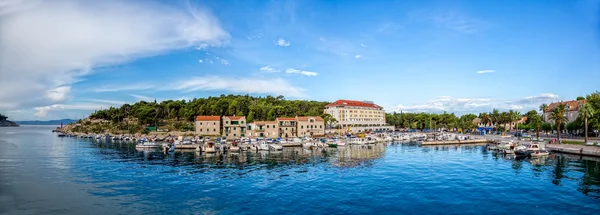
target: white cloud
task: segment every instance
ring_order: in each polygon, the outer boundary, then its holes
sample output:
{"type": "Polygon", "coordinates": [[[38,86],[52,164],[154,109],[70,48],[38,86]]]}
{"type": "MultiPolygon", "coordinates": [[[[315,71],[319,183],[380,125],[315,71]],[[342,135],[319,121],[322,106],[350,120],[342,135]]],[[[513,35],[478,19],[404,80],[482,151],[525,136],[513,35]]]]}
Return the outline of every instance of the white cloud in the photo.
{"type": "Polygon", "coordinates": [[[363,47],[367,48],[368,46],[362,43],[360,45],[363,47]]]}
{"type": "Polygon", "coordinates": [[[281,46],[286,47],[291,45],[291,43],[282,38],[281,38],[275,43],[279,46],[281,46]]]}
{"type": "Polygon", "coordinates": [[[68,96],[71,90],[71,87],[69,86],[60,86],[62,87],[58,87],[47,92],[47,98],[51,99],[49,100],[56,103],[65,101],[70,96],[68,96]]]}
{"type": "Polygon", "coordinates": [[[416,20],[424,20],[429,22],[436,26],[445,28],[459,32],[467,34],[475,33],[485,28],[487,24],[483,21],[472,17],[460,11],[447,11],[425,10],[419,11],[414,11],[408,14],[409,18],[416,20]]]}
{"type": "Polygon", "coordinates": [[[227,66],[231,65],[230,64],[229,61],[226,60],[221,58],[220,60],[219,58],[219,62],[224,65],[227,66]]]}
{"type": "Polygon", "coordinates": [[[494,70],[483,70],[475,72],[478,74],[493,73],[496,71],[494,70]]]}
{"type": "Polygon", "coordinates": [[[112,1],[14,1],[0,4],[0,65],[0,109],[18,109],[32,107],[44,107],[63,102],[70,98],[71,84],[93,72],[94,67],[116,65],[144,57],[162,54],[169,51],[191,47],[206,47],[206,44],[219,44],[228,37],[228,33],[222,29],[216,20],[207,12],[190,8],[188,12],[154,2],[112,1]]]}
{"type": "Polygon", "coordinates": [[[201,59],[198,60],[199,63],[203,63],[203,60],[201,59]]]}
{"type": "Polygon", "coordinates": [[[537,96],[531,96],[520,99],[499,99],[477,98],[456,98],[445,96],[440,97],[420,104],[416,104],[408,106],[400,105],[390,109],[390,111],[421,112],[453,112],[458,114],[488,112],[495,108],[501,110],[515,110],[523,112],[531,110],[537,110],[539,106],[544,103],[548,104],[558,100],[558,95],[549,93],[545,93],[537,96]]]}
{"type": "Polygon", "coordinates": [[[124,84],[109,86],[101,86],[93,88],[92,92],[112,92],[125,91],[129,91],[146,90],[155,88],[156,87],[152,84],[144,83],[140,83],[136,84],[124,84]]]}
{"type": "Polygon", "coordinates": [[[355,58],[358,59],[362,57],[361,55],[355,55],[355,58]]]}
{"type": "Polygon", "coordinates": [[[282,79],[271,79],[267,80],[263,79],[243,78],[229,78],[211,76],[207,77],[195,77],[187,80],[181,81],[172,86],[169,86],[168,89],[183,90],[188,92],[199,91],[224,91],[236,93],[261,94],[268,94],[281,95],[300,98],[306,96],[304,92],[306,90],[294,86],[282,79]]]}
{"type": "Polygon", "coordinates": [[[156,99],[151,97],[140,95],[135,94],[131,94],[129,95],[133,97],[137,100],[135,101],[141,101],[152,102],[156,99]]]}
{"type": "Polygon", "coordinates": [[[276,69],[269,66],[263,66],[265,67],[261,67],[260,70],[260,71],[269,73],[273,73],[282,72],[278,69],[276,69]]]}
{"type": "Polygon", "coordinates": [[[96,99],[88,99],[88,101],[100,103],[107,104],[119,105],[119,106],[124,104],[128,102],[122,101],[112,100],[96,99]]]}
{"type": "Polygon", "coordinates": [[[317,72],[313,72],[309,71],[299,70],[291,68],[287,68],[289,69],[286,69],[286,73],[289,74],[300,74],[304,76],[317,76],[318,74],[317,72]]]}
{"type": "Polygon", "coordinates": [[[323,42],[327,40],[326,39],[322,37],[320,37],[319,40],[323,42]]]}
{"type": "Polygon", "coordinates": [[[35,107],[34,110],[36,111],[34,115],[39,118],[43,118],[47,116],[49,112],[53,112],[67,110],[84,110],[91,111],[109,108],[110,107],[114,105],[101,104],[99,103],[77,103],[75,104],[57,104],[46,106],[39,107],[35,107]]]}

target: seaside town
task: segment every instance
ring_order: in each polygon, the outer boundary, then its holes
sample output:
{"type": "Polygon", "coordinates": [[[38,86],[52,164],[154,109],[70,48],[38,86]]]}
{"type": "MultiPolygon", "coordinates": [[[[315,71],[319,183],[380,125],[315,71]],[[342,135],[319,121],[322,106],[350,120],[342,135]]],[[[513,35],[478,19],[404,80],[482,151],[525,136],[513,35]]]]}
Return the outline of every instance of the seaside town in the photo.
{"type": "MultiPolygon", "coordinates": [[[[489,113],[482,113],[477,116],[470,114],[455,118],[453,123],[444,122],[444,112],[435,123],[432,115],[430,120],[410,122],[406,127],[399,125],[391,119],[386,119],[386,115],[392,118],[400,116],[405,117],[403,113],[387,114],[382,107],[370,101],[340,100],[324,105],[321,115],[285,117],[277,117],[273,120],[249,120],[247,116],[233,115],[228,116],[204,115],[193,116],[193,132],[171,131],[154,127],[145,127],[142,133],[130,134],[107,133],[108,129],[98,133],[85,133],[79,132],[84,125],[105,124],[110,122],[92,117],[102,114],[97,111],[91,118],[56,129],[61,137],[66,136],[117,141],[131,141],[137,143],[136,148],[145,149],[159,148],[166,152],[182,149],[193,149],[199,152],[215,153],[236,152],[247,150],[281,150],[285,147],[301,147],[312,149],[350,145],[363,145],[399,141],[408,141],[423,145],[476,144],[487,144],[489,149],[518,156],[547,156],[551,150],[587,155],[600,155],[600,149],[597,142],[597,130],[589,130],[575,124],[583,122],[587,125],[588,118],[594,117],[592,106],[583,97],[570,101],[563,101],[540,105],[540,113],[534,110],[524,114],[515,111],[501,112],[494,110],[489,113]],[[581,140],[574,135],[583,133],[585,138],[581,140]],[[560,136],[561,131],[568,133],[560,136]]],[[[597,99],[599,93],[593,93],[590,98],[597,99]]],[[[253,111],[252,118],[256,115],[253,111]]]]}

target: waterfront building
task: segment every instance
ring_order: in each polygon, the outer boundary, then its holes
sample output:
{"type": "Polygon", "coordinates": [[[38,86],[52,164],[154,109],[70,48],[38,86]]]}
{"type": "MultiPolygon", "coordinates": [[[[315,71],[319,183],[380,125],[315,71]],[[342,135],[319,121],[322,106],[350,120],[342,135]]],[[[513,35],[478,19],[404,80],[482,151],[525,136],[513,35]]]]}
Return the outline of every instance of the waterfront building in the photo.
{"type": "Polygon", "coordinates": [[[219,136],[221,131],[221,127],[220,118],[222,117],[216,116],[197,116],[195,119],[195,127],[196,135],[203,136],[219,136]]]}
{"type": "Polygon", "coordinates": [[[252,123],[248,123],[247,130],[247,137],[255,138],[259,137],[268,138],[275,138],[279,137],[279,132],[278,125],[277,121],[256,121],[252,123]]]}
{"type": "Polygon", "coordinates": [[[280,117],[276,119],[277,125],[279,129],[279,133],[278,137],[286,138],[291,137],[295,137],[297,136],[296,129],[297,121],[296,123],[296,118],[290,118],[280,117]]]}
{"type": "Polygon", "coordinates": [[[551,113],[554,107],[555,107],[560,104],[565,104],[566,106],[567,111],[565,111],[567,120],[565,123],[569,123],[575,121],[577,118],[579,114],[579,108],[587,101],[583,100],[574,100],[570,101],[562,102],[557,102],[549,104],[546,110],[544,110],[543,116],[545,121],[550,122],[554,122],[550,118],[551,113]]]}
{"type": "Polygon", "coordinates": [[[300,137],[307,136],[323,136],[325,127],[324,124],[324,119],[319,116],[308,116],[300,117],[296,116],[297,128],[297,132],[296,136],[300,137]]]}
{"type": "Polygon", "coordinates": [[[230,138],[236,139],[238,138],[245,137],[246,135],[246,118],[243,116],[224,116],[222,117],[223,125],[223,136],[230,138]]]}
{"type": "Polygon", "coordinates": [[[394,130],[394,126],[386,125],[385,112],[381,106],[377,105],[370,101],[339,100],[338,100],[330,104],[326,105],[324,112],[330,115],[337,120],[337,124],[342,128],[342,133],[349,132],[381,131],[394,130]]]}

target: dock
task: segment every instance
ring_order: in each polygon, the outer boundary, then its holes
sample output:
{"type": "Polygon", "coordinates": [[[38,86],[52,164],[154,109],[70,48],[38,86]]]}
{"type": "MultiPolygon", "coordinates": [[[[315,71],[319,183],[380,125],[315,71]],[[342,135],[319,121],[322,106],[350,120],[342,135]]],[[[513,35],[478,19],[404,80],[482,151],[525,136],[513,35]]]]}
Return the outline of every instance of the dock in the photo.
{"type": "Polygon", "coordinates": [[[485,139],[476,139],[474,140],[458,140],[440,141],[425,141],[421,142],[421,145],[447,145],[466,144],[474,144],[487,143],[492,142],[492,141],[485,139]]]}
{"type": "Polygon", "coordinates": [[[546,149],[554,152],[558,152],[572,154],[590,156],[600,157],[600,147],[596,146],[575,145],[571,144],[546,144],[546,149]]]}

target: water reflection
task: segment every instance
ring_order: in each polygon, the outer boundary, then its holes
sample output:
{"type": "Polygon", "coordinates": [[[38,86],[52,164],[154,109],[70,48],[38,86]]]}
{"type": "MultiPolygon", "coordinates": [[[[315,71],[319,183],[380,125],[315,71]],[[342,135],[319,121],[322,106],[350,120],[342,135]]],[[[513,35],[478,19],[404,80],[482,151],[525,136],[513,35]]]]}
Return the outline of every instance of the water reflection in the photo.
{"type": "Polygon", "coordinates": [[[497,161],[505,161],[518,174],[530,172],[535,178],[547,178],[553,185],[560,186],[567,181],[577,181],[577,191],[592,198],[600,198],[600,158],[586,157],[554,153],[550,156],[531,158],[516,158],[512,155],[495,154],[487,150],[484,145],[454,145],[432,146],[420,146],[404,143],[397,143],[366,145],[359,146],[355,145],[343,146],[336,148],[325,148],[310,150],[299,147],[285,148],[281,151],[272,152],[268,151],[229,153],[201,153],[194,150],[178,150],[174,153],[166,154],[158,149],[136,149],[134,144],[123,142],[100,142],[92,141],[91,146],[97,148],[94,153],[104,159],[117,160],[124,162],[135,162],[152,165],[187,166],[198,168],[195,172],[205,172],[211,169],[230,169],[245,170],[286,168],[286,166],[317,165],[325,165],[336,168],[351,168],[372,167],[380,159],[386,156],[386,151],[410,153],[451,152],[458,152],[462,154],[478,154],[484,157],[490,157],[497,161]]]}

